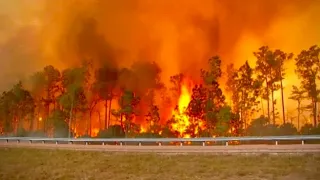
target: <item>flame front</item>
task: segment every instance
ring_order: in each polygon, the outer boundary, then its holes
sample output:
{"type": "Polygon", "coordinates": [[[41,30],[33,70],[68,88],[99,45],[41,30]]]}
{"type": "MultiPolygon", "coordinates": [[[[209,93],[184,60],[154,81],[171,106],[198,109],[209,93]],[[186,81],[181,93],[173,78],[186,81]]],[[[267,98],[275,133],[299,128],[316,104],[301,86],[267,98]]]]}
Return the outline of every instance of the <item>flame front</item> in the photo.
{"type": "Polygon", "coordinates": [[[179,132],[179,135],[182,137],[188,138],[191,136],[185,132],[187,130],[189,125],[190,125],[189,117],[187,114],[187,110],[189,103],[191,100],[191,96],[189,91],[186,85],[182,85],[181,88],[181,94],[178,101],[178,108],[174,110],[173,110],[172,114],[175,121],[172,125],[172,129],[175,131],[179,132]]]}

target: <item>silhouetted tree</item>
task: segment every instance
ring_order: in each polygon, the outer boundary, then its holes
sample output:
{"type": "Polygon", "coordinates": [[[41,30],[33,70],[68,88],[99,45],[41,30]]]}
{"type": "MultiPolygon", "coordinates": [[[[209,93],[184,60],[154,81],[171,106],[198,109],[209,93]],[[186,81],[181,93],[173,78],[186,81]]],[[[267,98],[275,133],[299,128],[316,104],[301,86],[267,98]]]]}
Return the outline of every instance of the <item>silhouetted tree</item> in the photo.
{"type": "Polygon", "coordinates": [[[301,102],[305,97],[305,92],[304,90],[300,90],[297,86],[292,86],[292,89],[291,94],[289,98],[290,99],[297,101],[297,110],[298,112],[297,117],[298,129],[300,129],[300,116],[302,112],[301,103],[301,102]]]}
{"type": "Polygon", "coordinates": [[[103,66],[96,70],[95,75],[96,80],[93,86],[94,91],[99,95],[100,99],[104,100],[105,101],[104,105],[105,109],[105,119],[104,117],[105,123],[105,128],[108,128],[110,123],[110,116],[108,116],[108,114],[110,115],[111,113],[111,106],[114,95],[114,90],[115,90],[119,74],[118,70],[114,65],[110,64],[104,64],[103,66]]]}
{"type": "Polygon", "coordinates": [[[253,78],[253,70],[250,66],[248,62],[246,61],[244,65],[239,68],[235,82],[235,83],[237,87],[237,91],[239,99],[239,109],[241,121],[245,122],[244,123],[244,127],[246,128],[248,119],[249,119],[254,112],[258,110],[257,105],[259,104],[258,97],[261,83],[253,78]]]}
{"type": "Polygon", "coordinates": [[[320,76],[319,69],[320,63],[319,58],[320,48],[317,46],[313,46],[308,49],[309,50],[304,50],[299,54],[295,60],[296,62],[296,72],[300,78],[303,89],[307,92],[308,98],[310,98],[312,102],[312,110],[314,125],[316,128],[317,124],[317,103],[319,92],[317,88],[317,85],[316,80],[319,79],[319,74],[320,76]]]}
{"type": "Polygon", "coordinates": [[[275,50],[273,54],[275,61],[275,66],[277,74],[277,77],[280,81],[281,98],[282,100],[282,112],[283,124],[287,123],[286,122],[285,113],[284,101],[283,86],[283,81],[285,74],[285,72],[284,63],[292,59],[293,55],[292,53],[286,53],[280,50],[275,50]]]}

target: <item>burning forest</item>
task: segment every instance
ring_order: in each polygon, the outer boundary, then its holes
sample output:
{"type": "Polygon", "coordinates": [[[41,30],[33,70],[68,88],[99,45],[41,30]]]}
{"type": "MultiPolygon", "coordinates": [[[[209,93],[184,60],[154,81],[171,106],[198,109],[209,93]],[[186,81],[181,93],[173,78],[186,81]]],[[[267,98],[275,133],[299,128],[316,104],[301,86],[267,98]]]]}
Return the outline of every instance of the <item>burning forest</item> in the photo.
{"type": "Polygon", "coordinates": [[[237,1],[225,1],[205,0],[200,4],[195,1],[148,1],[136,0],[111,2],[90,0],[68,1],[35,1],[31,3],[21,0],[14,3],[0,2],[0,59],[1,78],[0,87],[0,134],[5,135],[63,137],[179,137],[189,138],[225,136],[266,135],[320,134],[319,82],[320,78],[320,37],[317,33],[320,29],[314,22],[320,21],[319,2],[315,1],[247,1],[248,7],[237,1]],[[19,13],[14,11],[12,7],[19,8],[19,13]],[[281,4],[287,4],[286,8],[282,8],[281,4]]]}

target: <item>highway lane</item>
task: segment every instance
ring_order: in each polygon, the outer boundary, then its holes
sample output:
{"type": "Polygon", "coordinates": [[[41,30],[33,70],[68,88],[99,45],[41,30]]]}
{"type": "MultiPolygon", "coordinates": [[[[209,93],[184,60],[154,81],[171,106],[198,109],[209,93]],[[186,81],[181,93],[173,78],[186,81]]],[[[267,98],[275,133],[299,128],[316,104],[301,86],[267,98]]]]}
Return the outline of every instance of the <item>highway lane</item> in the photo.
{"type": "Polygon", "coordinates": [[[320,144],[308,144],[300,145],[302,144],[288,145],[240,145],[218,146],[187,146],[189,145],[181,146],[138,146],[103,145],[89,145],[67,144],[50,144],[32,143],[32,144],[25,142],[18,143],[12,142],[7,143],[5,142],[0,142],[0,148],[9,148],[7,147],[16,148],[29,148],[52,149],[66,149],[70,150],[93,151],[120,152],[145,152],[168,153],[206,153],[229,154],[242,153],[246,154],[251,153],[310,153],[320,153],[320,144]]]}

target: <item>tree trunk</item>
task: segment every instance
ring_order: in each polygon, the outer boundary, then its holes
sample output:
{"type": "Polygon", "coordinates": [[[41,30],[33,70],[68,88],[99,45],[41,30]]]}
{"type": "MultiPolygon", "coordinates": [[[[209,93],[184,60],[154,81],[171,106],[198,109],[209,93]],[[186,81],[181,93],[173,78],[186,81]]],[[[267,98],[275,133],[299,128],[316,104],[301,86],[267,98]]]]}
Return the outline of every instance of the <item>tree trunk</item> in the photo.
{"type": "Polygon", "coordinates": [[[97,111],[98,115],[99,125],[99,130],[103,129],[102,128],[101,116],[100,111],[97,111]]]}
{"type": "Polygon", "coordinates": [[[105,100],[105,129],[108,129],[108,100],[105,100]]]}
{"type": "Polygon", "coordinates": [[[73,104],[74,103],[73,100],[74,99],[72,99],[70,111],[69,122],[68,124],[69,128],[68,126],[69,131],[68,134],[68,138],[72,137],[71,136],[71,122],[72,118],[73,104]]]}
{"type": "Polygon", "coordinates": [[[270,117],[270,109],[269,94],[269,89],[268,80],[266,77],[265,81],[266,79],[266,86],[267,100],[267,108],[268,120],[270,121],[271,120],[270,117]]]}
{"type": "Polygon", "coordinates": [[[275,119],[275,109],[274,104],[275,106],[274,99],[274,91],[272,87],[271,89],[271,91],[272,95],[271,93],[272,97],[272,111],[273,117],[272,118],[274,126],[276,124],[275,119]]]}
{"type": "Polygon", "coordinates": [[[44,131],[46,134],[47,128],[47,121],[49,117],[50,111],[50,89],[47,89],[47,99],[45,100],[46,112],[46,116],[45,120],[43,120],[44,131]]]}
{"type": "Polygon", "coordinates": [[[89,115],[89,129],[88,134],[91,138],[92,136],[92,111],[94,110],[90,110],[89,115]]]}
{"type": "Polygon", "coordinates": [[[109,118],[108,125],[108,129],[110,127],[111,115],[111,110],[112,98],[110,98],[109,103],[109,107],[108,120],[109,118]]]}
{"type": "Polygon", "coordinates": [[[301,110],[300,112],[301,109],[300,108],[301,104],[300,106],[300,101],[298,101],[298,115],[297,119],[298,123],[297,121],[298,125],[298,132],[300,129],[300,114],[301,110]]]}
{"type": "Polygon", "coordinates": [[[263,98],[261,98],[261,103],[260,101],[261,104],[262,114],[264,117],[265,113],[263,103],[263,98]]]}
{"type": "Polygon", "coordinates": [[[313,113],[314,127],[317,127],[317,102],[315,97],[313,100],[313,113]]]}
{"type": "Polygon", "coordinates": [[[281,91],[282,105],[282,110],[283,120],[283,124],[285,124],[286,123],[285,114],[284,100],[283,87],[282,77],[280,77],[280,81],[281,91]]]}

